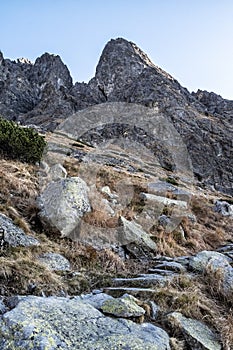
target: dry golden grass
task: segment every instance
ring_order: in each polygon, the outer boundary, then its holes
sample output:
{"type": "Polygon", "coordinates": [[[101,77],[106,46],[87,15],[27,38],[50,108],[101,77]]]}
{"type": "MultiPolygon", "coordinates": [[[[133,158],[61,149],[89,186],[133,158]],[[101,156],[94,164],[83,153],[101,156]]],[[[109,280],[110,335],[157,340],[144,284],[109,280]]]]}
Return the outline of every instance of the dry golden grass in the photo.
{"type": "MultiPolygon", "coordinates": [[[[184,316],[199,320],[207,325],[219,334],[224,350],[233,350],[233,311],[226,300],[216,298],[216,294],[212,294],[210,290],[208,281],[204,278],[200,277],[190,278],[185,275],[181,275],[163,287],[155,290],[154,301],[159,305],[162,312],[166,314],[175,311],[181,312],[184,316]]],[[[166,327],[166,317],[157,321],[165,327],[166,327]]],[[[170,328],[166,328],[172,337],[178,335],[171,332],[170,328]]]]}
{"type": "Polygon", "coordinates": [[[0,159],[0,185],[1,189],[0,196],[0,207],[2,212],[9,215],[12,219],[17,221],[24,228],[29,231],[28,221],[33,221],[34,216],[36,216],[36,208],[35,201],[38,194],[38,187],[37,170],[36,166],[30,165],[16,161],[12,161],[8,160],[0,159]]]}

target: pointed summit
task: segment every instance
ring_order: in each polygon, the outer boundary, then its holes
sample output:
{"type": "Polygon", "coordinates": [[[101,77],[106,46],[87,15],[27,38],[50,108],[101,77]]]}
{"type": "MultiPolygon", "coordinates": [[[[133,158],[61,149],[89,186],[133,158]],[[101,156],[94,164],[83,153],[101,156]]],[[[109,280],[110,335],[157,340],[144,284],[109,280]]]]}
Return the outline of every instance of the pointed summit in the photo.
{"type": "Polygon", "coordinates": [[[151,67],[155,68],[155,65],[151,61],[147,55],[135,44],[122,38],[117,38],[109,41],[106,45],[103,51],[96,69],[96,78],[98,85],[104,92],[107,96],[111,94],[115,89],[122,88],[122,84],[123,85],[130,83],[143,72],[144,68],[151,67]]]}
{"type": "Polygon", "coordinates": [[[170,106],[170,100],[179,100],[179,105],[184,105],[188,102],[195,100],[188,91],[184,88],[170,75],[154,64],[144,52],[135,44],[122,38],[110,40],[106,45],[101,55],[98,65],[97,65],[95,78],[90,83],[91,87],[102,92],[107,101],[121,101],[141,103],[147,106],[158,106],[164,108],[165,104],[170,106]]]}
{"type": "Polygon", "coordinates": [[[62,86],[69,89],[72,87],[72,79],[69,71],[66,65],[64,64],[59,55],[50,54],[45,52],[41,57],[37,58],[34,65],[31,80],[36,81],[40,85],[41,85],[49,81],[57,90],[62,86]]]}

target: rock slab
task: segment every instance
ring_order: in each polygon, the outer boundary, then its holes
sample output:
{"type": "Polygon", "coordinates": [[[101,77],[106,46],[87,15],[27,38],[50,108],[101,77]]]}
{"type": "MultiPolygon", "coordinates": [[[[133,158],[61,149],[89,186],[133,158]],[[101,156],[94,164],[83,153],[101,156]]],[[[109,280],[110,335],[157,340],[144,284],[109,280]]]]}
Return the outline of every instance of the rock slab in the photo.
{"type": "Polygon", "coordinates": [[[1,338],[0,350],[22,350],[36,349],[45,350],[53,350],[57,349],[70,350],[107,350],[111,349],[120,350],[170,350],[168,334],[162,329],[147,323],[140,325],[128,320],[120,319],[115,319],[105,316],[99,311],[92,306],[81,302],[80,300],[74,300],[66,298],[51,297],[47,298],[29,296],[20,301],[14,309],[4,314],[0,322],[0,328],[1,338]]]}

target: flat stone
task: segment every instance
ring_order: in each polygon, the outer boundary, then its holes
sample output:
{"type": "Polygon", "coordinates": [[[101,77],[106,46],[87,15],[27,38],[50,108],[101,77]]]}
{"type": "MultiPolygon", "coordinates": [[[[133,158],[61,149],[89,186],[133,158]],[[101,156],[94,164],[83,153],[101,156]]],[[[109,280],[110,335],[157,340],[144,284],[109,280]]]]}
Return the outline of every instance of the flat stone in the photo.
{"type": "Polygon", "coordinates": [[[151,194],[145,193],[141,193],[140,196],[143,200],[150,202],[156,203],[160,203],[167,206],[175,206],[180,208],[187,209],[188,207],[188,205],[186,201],[177,200],[151,194]]]}
{"type": "Polygon", "coordinates": [[[159,274],[143,274],[139,276],[131,278],[117,278],[113,279],[113,282],[114,286],[118,286],[137,287],[146,287],[144,288],[155,286],[164,286],[166,282],[170,280],[170,277],[166,276],[162,276],[159,274]]]}
{"type": "Polygon", "coordinates": [[[107,294],[103,293],[100,293],[96,294],[88,294],[75,297],[74,299],[79,300],[81,300],[83,303],[91,305],[97,309],[100,310],[102,306],[105,301],[113,299],[113,297],[107,294]]]}
{"type": "Polygon", "coordinates": [[[149,297],[153,297],[155,293],[155,289],[149,288],[140,288],[134,287],[121,286],[117,287],[105,287],[103,291],[113,296],[114,297],[118,297],[126,293],[130,294],[136,297],[146,296],[149,297]]]}
{"type": "Polygon", "coordinates": [[[185,272],[188,270],[181,264],[173,261],[171,262],[164,262],[161,264],[156,265],[155,269],[166,270],[172,271],[174,272],[178,272],[183,273],[181,272],[185,272]]]}
{"type": "Polygon", "coordinates": [[[152,274],[158,274],[164,276],[169,276],[173,275],[173,276],[177,275],[177,273],[173,271],[164,269],[156,268],[151,268],[153,269],[149,269],[148,272],[152,274]]]}
{"type": "Polygon", "coordinates": [[[203,323],[197,320],[189,318],[184,317],[181,313],[177,312],[173,312],[167,316],[168,321],[171,326],[175,329],[177,328],[182,331],[188,344],[192,350],[221,350],[222,348],[219,339],[215,333],[208,327],[203,323]]]}
{"type": "Polygon", "coordinates": [[[168,191],[173,191],[177,189],[177,187],[176,187],[170,183],[163,181],[157,181],[159,182],[154,182],[148,183],[148,192],[152,194],[165,193],[168,191]]]}

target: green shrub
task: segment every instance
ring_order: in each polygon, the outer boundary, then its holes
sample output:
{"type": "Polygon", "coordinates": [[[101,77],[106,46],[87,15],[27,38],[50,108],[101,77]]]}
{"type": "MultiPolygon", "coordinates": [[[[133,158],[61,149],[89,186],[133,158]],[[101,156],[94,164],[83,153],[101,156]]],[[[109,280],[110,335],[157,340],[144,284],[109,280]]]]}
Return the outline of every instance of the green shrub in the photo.
{"type": "Polygon", "coordinates": [[[0,118],[0,151],[2,155],[8,158],[13,159],[17,159],[23,162],[34,163],[38,162],[41,160],[46,143],[43,136],[39,135],[34,129],[21,127],[13,122],[0,118]]]}

